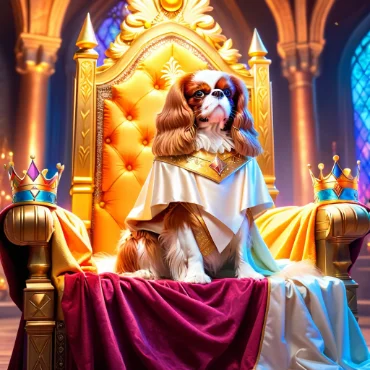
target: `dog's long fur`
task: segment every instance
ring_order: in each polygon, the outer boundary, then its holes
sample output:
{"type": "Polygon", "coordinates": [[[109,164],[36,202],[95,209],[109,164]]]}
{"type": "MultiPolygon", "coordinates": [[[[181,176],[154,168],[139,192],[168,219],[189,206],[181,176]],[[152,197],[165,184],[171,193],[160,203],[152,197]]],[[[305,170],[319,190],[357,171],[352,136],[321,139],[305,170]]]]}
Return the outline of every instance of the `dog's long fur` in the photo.
{"type": "MultiPolygon", "coordinates": [[[[212,130],[216,133],[209,137],[228,137],[228,144],[232,144],[236,152],[245,156],[256,156],[262,151],[258,141],[252,118],[247,108],[248,92],[242,81],[224,73],[212,71],[202,71],[195,74],[188,74],[179,79],[169,91],[164,108],[157,118],[157,132],[153,145],[153,153],[157,156],[179,155],[192,153],[197,147],[197,133],[212,130]],[[214,102],[215,107],[211,113],[204,114],[214,102]]],[[[197,283],[207,283],[211,281],[209,275],[215,276],[227,262],[233,263],[237,278],[247,277],[262,279],[262,275],[255,271],[248,262],[246,250],[251,247],[250,232],[253,220],[246,215],[241,227],[228,246],[220,253],[216,250],[204,258],[201,254],[192,230],[198,226],[194,216],[180,203],[172,203],[165,212],[163,222],[164,228],[160,235],[147,231],[134,231],[128,235],[124,234],[120,241],[115,271],[122,274],[158,279],[164,277],[169,277],[175,280],[197,283]]],[[[289,277],[299,274],[303,267],[297,265],[281,276],[289,277]]],[[[311,274],[316,274],[314,267],[309,269],[311,274]]],[[[303,270],[307,273],[307,268],[303,270]]]]}

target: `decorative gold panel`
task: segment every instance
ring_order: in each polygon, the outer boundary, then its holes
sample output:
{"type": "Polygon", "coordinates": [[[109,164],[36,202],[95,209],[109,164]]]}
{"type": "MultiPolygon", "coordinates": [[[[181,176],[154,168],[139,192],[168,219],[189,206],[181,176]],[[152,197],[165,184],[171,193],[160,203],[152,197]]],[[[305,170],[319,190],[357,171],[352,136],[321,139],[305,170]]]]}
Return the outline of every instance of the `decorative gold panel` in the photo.
{"type": "Polygon", "coordinates": [[[54,321],[34,322],[31,321],[26,323],[26,330],[28,339],[27,344],[27,369],[38,370],[52,370],[52,349],[53,341],[52,343],[53,333],[55,323],[54,321]]]}
{"type": "Polygon", "coordinates": [[[105,53],[109,57],[105,60],[101,70],[107,69],[123,56],[130,48],[133,42],[142,34],[152,27],[169,21],[173,24],[178,24],[185,28],[189,29],[204,39],[235,72],[242,76],[249,76],[249,72],[246,68],[245,64],[239,62],[241,55],[238,50],[234,49],[232,40],[225,37],[222,33],[222,29],[209,13],[213,9],[210,5],[210,0],[180,0],[176,1],[154,0],[128,0],[128,6],[131,13],[123,22],[121,26],[121,32],[105,53]]]}
{"type": "Polygon", "coordinates": [[[48,282],[43,284],[39,284],[40,292],[35,291],[36,286],[28,284],[28,288],[25,289],[25,304],[24,315],[26,320],[30,320],[35,319],[39,320],[42,319],[47,319],[52,320],[54,313],[54,289],[48,282]]]}

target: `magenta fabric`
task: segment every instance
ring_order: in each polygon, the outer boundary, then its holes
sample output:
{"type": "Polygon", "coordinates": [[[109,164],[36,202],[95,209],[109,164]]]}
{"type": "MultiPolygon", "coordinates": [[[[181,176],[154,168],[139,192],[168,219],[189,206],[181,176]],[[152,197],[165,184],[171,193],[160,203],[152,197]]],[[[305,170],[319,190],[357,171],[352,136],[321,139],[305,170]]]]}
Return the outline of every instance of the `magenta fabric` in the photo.
{"type": "Polygon", "coordinates": [[[219,370],[246,369],[253,369],[257,359],[264,322],[268,293],[268,279],[260,281],[249,279],[228,279],[216,280],[207,285],[182,283],[168,280],[152,281],[120,277],[115,274],[79,274],[65,275],[65,287],[62,304],[69,347],[78,369],[135,370],[147,369],[156,370],[215,369],[219,370]]]}

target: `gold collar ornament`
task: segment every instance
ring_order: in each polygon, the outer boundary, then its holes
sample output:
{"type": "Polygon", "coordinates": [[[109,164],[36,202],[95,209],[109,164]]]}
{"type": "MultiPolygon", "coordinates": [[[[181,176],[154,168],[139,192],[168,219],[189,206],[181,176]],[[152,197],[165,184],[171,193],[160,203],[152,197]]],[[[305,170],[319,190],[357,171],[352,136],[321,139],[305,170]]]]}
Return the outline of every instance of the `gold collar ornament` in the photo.
{"type": "Polygon", "coordinates": [[[225,179],[240,169],[252,159],[250,158],[239,154],[234,150],[223,153],[211,153],[201,150],[188,155],[170,156],[159,156],[154,159],[156,161],[167,163],[187,170],[209,179],[217,183],[221,183],[225,179]]]}

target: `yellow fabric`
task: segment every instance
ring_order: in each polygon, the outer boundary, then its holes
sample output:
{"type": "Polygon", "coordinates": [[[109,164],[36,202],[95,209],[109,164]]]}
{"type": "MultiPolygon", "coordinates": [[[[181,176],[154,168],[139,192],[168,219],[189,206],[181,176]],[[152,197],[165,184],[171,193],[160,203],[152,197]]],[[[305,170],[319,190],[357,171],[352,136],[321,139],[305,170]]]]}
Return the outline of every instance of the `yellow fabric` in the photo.
{"type": "Polygon", "coordinates": [[[124,221],[133,207],[153,163],[153,157],[151,148],[155,132],[155,122],[156,116],[162,108],[171,83],[167,82],[169,77],[176,78],[176,73],[185,73],[207,68],[207,64],[185,48],[177,44],[165,44],[146,58],[136,69],[129,79],[117,85],[112,86],[112,99],[104,101],[103,136],[102,187],[102,197],[100,203],[94,206],[93,232],[92,239],[94,252],[101,252],[114,253],[121,231],[124,227],[124,221]]]}
{"type": "Polygon", "coordinates": [[[52,239],[51,262],[51,275],[53,282],[58,288],[63,281],[64,274],[68,272],[98,272],[92,258],[92,250],[88,234],[84,224],[79,218],[70,212],[59,207],[52,212],[54,224],[54,231],[52,239]]]}
{"type": "Polygon", "coordinates": [[[293,261],[310,260],[316,263],[315,230],[315,223],[317,210],[322,204],[311,203],[302,207],[284,207],[271,209],[255,220],[260,233],[275,259],[289,259],[293,261]]]}

